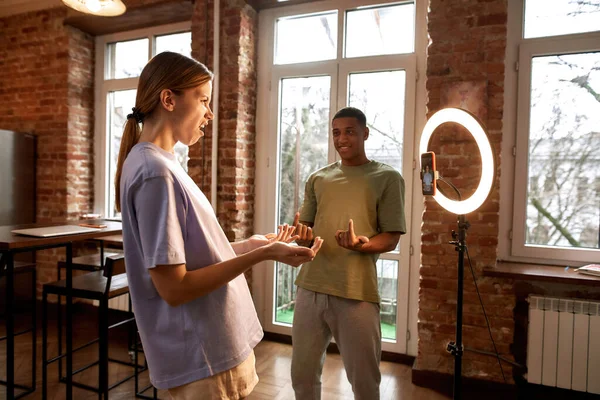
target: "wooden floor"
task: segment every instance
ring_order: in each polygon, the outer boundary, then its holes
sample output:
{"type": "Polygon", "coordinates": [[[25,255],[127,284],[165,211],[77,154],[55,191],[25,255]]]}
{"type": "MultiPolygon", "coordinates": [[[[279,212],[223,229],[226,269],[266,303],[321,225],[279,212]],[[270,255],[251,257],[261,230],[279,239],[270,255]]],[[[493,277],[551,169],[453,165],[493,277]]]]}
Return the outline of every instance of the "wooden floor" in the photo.
{"type": "MultiPolygon", "coordinates": [[[[257,369],[260,381],[254,391],[248,398],[252,400],[294,400],[290,377],[290,370],[292,349],[291,345],[273,342],[263,341],[256,347],[257,369]]],[[[389,362],[382,362],[380,367],[382,375],[382,379],[380,388],[381,400],[409,399],[414,400],[442,400],[450,398],[429,389],[416,386],[411,383],[411,366],[389,362]]],[[[341,358],[339,354],[327,354],[322,379],[323,386],[322,393],[322,400],[353,400],[352,389],[346,377],[341,358]]]]}
{"type": "MultiPolygon", "coordinates": [[[[293,400],[294,396],[290,379],[291,345],[267,341],[263,341],[256,348],[257,370],[260,380],[253,393],[249,396],[249,400],[293,400]]],[[[406,365],[387,362],[382,362],[381,400],[407,399],[418,400],[440,400],[450,398],[431,390],[415,386],[411,382],[411,368],[406,365]]],[[[353,399],[351,387],[346,378],[341,359],[338,354],[328,354],[323,373],[323,400],[334,400],[353,399]]],[[[28,334],[16,338],[16,374],[18,383],[27,384],[31,382],[31,363],[30,338],[28,334]]],[[[76,344],[85,343],[96,335],[96,315],[88,306],[78,310],[74,316],[76,344]]],[[[128,361],[127,336],[125,330],[119,328],[111,331],[110,357],[128,361]]],[[[49,366],[48,400],[65,399],[65,384],[58,383],[57,364],[49,366]]],[[[37,391],[24,399],[41,399],[41,353],[42,339],[41,324],[38,324],[37,355],[37,391]]],[[[134,383],[132,379],[111,390],[109,399],[134,399],[134,383]]],[[[95,344],[75,354],[74,363],[76,368],[87,364],[97,359],[97,345],[95,344]]],[[[114,382],[132,373],[132,368],[111,362],[110,369],[110,382],[114,382]]],[[[92,385],[97,385],[97,367],[95,366],[76,376],[76,381],[92,385]]],[[[57,347],[56,319],[52,316],[49,334],[49,356],[56,355],[57,347]]],[[[0,342],[0,379],[6,379],[6,342],[0,342]]],[[[74,387],[74,399],[96,399],[98,394],[74,387]]],[[[142,375],[141,384],[145,387],[148,383],[147,372],[142,375]]],[[[5,387],[0,386],[0,400],[6,399],[5,387]]],[[[169,399],[168,393],[159,390],[159,399],[169,399]]],[[[17,320],[17,326],[25,326],[26,321],[17,320]]],[[[4,324],[2,320],[0,336],[4,335],[4,324]]]]}

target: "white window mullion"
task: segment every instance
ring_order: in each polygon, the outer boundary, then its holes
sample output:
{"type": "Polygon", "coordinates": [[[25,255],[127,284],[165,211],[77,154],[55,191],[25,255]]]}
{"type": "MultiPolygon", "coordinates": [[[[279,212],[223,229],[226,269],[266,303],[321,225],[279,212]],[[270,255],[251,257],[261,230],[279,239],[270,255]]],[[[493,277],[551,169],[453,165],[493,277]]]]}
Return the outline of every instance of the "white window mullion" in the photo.
{"type": "Polygon", "coordinates": [[[137,89],[139,79],[137,76],[132,78],[116,79],[109,80],[105,80],[102,86],[102,90],[106,93],[123,90],[137,89]]]}

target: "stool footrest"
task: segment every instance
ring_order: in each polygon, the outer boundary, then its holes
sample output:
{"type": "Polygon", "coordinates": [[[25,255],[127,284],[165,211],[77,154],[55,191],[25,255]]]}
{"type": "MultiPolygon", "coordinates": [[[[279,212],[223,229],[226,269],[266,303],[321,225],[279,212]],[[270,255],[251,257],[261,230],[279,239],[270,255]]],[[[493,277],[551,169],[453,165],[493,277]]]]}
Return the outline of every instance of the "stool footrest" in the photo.
{"type": "MultiPolygon", "coordinates": [[[[14,333],[14,335],[15,337],[26,333],[33,332],[33,328],[27,328],[27,329],[17,332],[14,333]]],[[[0,341],[6,340],[7,336],[2,336],[1,338],[0,336],[0,341]]]]}
{"type": "Polygon", "coordinates": [[[136,398],[138,398],[150,400],[156,400],[157,398],[155,395],[151,396],[146,395],[143,393],[152,388],[155,393],[156,389],[151,384],[146,387],[142,389],[138,392],[135,395],[136,398]]]}
{"type": "MultiPolygon", "coordinates": [[[[87,347],[99,341],[99,339],[97,338],[91,341],[72,350],[73,355],[75,352],[87,347]]],[[[63,353],[53,358],[46,360],[46,364],[49,364],[66,357],[67,353],[63,353]]]]}
{"type": "MultiPolygon", "coordinates": [[[[77,387],[98,393],[101,390],[97,387],[73,381],[72,384],[77,387]]],[[[135,377],[135,373],[129,376],[128,376],[113,384],[108,386],[108,390],[110,390],[135,377]]],[[[95,362],[74,372],[73,375],[82,371],[98,363],[99,362],[95,362]]],[[[66,383],[66,377],[61,377],[60,382],[62,383],[66,383]]],[[[108,360],[114,362],[120,362],[116,360],[112,360],[108,360]]]]}

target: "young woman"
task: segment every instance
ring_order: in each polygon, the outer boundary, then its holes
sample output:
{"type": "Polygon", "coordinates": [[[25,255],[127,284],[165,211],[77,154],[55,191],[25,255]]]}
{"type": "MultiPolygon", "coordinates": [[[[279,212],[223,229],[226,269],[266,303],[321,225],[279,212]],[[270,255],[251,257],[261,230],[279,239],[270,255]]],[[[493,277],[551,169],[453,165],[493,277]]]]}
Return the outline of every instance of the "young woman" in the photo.
{"type": "Polygon", "coordinates": [[[130,291],[138,327],[149,366],[151,383],[159,389],[167,389],[174,399],[238,399],[246,397],[259,381],[255,371],[253,349],[263,336],[243,272],[261,261],[274,260],[296,266],[313,259],[323,242],[319,238],[310,249],[289,244],[293,239],[293,227],[281,226],[277,234],[255,235],[241,242],[229,243],[206,197],[178,163],[172,147],[178,142],[191,146],[203,135],[203,129],[213,117],[210,107],[212,88],[212,73],[201,63],[176,53],[166,52],[157,55],[147,64],[140,75],[135,106],[126,123],[120,148],[115,184],[117,209],[122,213],[124,248],[130,291]]]}

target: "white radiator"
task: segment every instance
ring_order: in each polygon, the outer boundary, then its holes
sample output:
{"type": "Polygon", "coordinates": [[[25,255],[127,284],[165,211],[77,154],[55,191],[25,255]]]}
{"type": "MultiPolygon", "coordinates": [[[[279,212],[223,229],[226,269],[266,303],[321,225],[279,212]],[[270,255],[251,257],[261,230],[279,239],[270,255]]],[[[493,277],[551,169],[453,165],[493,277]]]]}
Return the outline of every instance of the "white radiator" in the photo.
{"type": "Polygon", "coordinates": [[[529,296],[529,315],[527,357],[527,380],[531,383],[600,394],[600,302],[575,299],[569,299],[529,296]]]}

